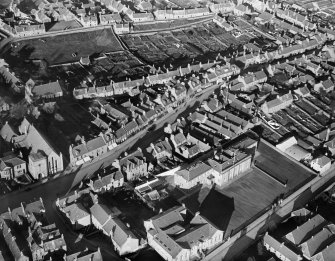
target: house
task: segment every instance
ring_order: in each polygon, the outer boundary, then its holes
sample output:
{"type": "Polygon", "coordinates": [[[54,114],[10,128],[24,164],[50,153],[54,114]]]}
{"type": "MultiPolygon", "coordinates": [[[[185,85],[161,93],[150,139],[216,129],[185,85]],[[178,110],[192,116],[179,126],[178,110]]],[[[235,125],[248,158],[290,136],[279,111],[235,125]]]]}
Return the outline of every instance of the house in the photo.
{"type": "Polygon", "coordinates": [[[223,232],[210,223],[198,211],[193,217],[184,206],[176,206],[161,213],[143,222],[147,233],[148,244],[164,259],[170,261],[178,261],[183,260],[187,261],[201,258],[205,250],[210,250],[223,242],[223,232]],[[188,216],[190,221],[186,221],[188,216]]]}
{"type": "Polygon", "coordinates": [[[122,187],[124,182],[124,178],[121,172],[120,171],[115,169],[109,170],[104,169],[104,173],[98,174],[96,178],[92,179],[89,180],[88,185],[91,190],[96,193],[103,193],[112,189],[119,188],[117,187],[122,187]]]}
{"type": "Polygon", "coordinates": [[[289,248],[283,243],[281,243],[271,236],[270,236],[267,231],[263,239],[263,244],[267,250],[275,254],[280,260],[285,261],[299,261],[303,259],[300,255],[289,248]]]}
{"type": "Polygon", "coordinates": [[[238,16],[242,16],[246,14],[250,13],[250,11],[248,7],[246,5],[240,4],[241,5],[237,5],[234,9],[233,11],[234,15],[238,16]]]}
{"type": "Polygon", "coordinates": [[[326,156],[322,155],[312,160],[311,163],[310,162],[312,168],[316,171],[322,174],[323,173],[329,169],[330,169],[332,162],[331,164],[331,159],[326,156]]]}
{"type": "Polygon", "coordinates": [[[327,224],[327,222],[323,217],[318,214],[317,215],[312,218],[311,218],[306,222],[299,226],[297,228],[290,232],[286,235],[285,236],[286,239],[296,245],[299,245],[307,240],[318,231],[327,224]]]}
{"type": "Polygon", "coordinates": [[[109,219],[103,227],[103,232],[106,236],[110,237],[112,242],[114,246],[115,251],[121,256],[131,253],[136,252],[140,247],[140,241],[132,232],[121,220],[116,217],[112,217],[114,218],[109,219]]]}
{"type": "Polygon", "coordinates": [[[185,9],[179,10],[175,9],[157,10],[153,12],[154,15],[156,20],[163,20],[178,19],[189,18],[206,16],[210,15],[210,11],[208,7],[203,7],[205,8],[197,8],[185,9]]]}
{"type": "Polygon", "coordinates": [[[293,136],[277,144],[276,147],[280,150],[284,152],[294,159],[298,161],[300,161],[311,157],[311,153],[302,147],[298,145],[298,140],[293,136]]]}
{"type": "Polygon", "coordinates": [[[112,14],[101,14],[100,17],[100,24],[103,25],[113,24],[117,23],[121,23],[122,21],[122,19],[119,13],[114,13],[112,14]]]}
{"type": "Polygon", "coordinates": [[[303,243],[299,246],[301,248],[303,255],[306,259],[311,260],[312,256],[315,256],[322,249],[328,244],[331,242],[334,242],[335,238],[335,226],[334,224],[330,224],[326,226],[320,231],[314,235],[309,239],[303,243]]]}
{"type": "Polygon", "coordinates": [[[15,155],[12,154],[7,156],[0,158],[0,177],[6,179],[13,179],[18,177],[27,173],[27,165],[25,161],[15,155]]]}
{"type": "Polygon", "coordinates": [[[25,90],[25,96],[33,99],[34,98],[38,98],[36,99],[43,98],[48,98],[46,99],[62,97],[63,93],[62,89],[58,80],[54,82],[46,83],[48,84],[37,85],[31,80],[29,80],[26,85],[25,90]]]}
{"type": "Polygon", "coordinates": [[[98,20],[96,16],[94,15],[90,15],[92,16],[81,16],[80,20],[84,27],[90,27],[97,26],[98,24],[98,20]]]}
{"type": "Polygon", "coordinates": [[[333,136],[332,138],[327,141],[327,139],[325,144],[324,144],[328,149],[331,153],[333,157],[335,154],[335,137],[333,136]]]}
{"type": "Polygon", "coordinates": [[[148,153],[152,155],[154,159],[159,160],[160,160],[167,157],[168,158],[170,158],[172,155],[172,148],[167,137],[164,138],[166,139],[153,143],[151,143],[149,147],[146,149],[148,153]]]}
{"type": "Polygon", "coordinates": [[[230,83],[230,90],[235,91],[248,91],[252,89],[257,84],[263,83],[267,81],[267,76],[263,70],[252,73],[250,73],[244,76],[238,75],[238,78],[234,80],[230,83]]]}
{"type": "Polygon", "coordinates": [[[12,72],[5,61],[6,60],[0,59],[0,74],[3,78],[5,83],[9,85],[13,90],[17,92],[21,92],[21,88],[23,87],[23,82],[22,84],[21,80],[16,77],[14,72],[12,72]]]}
{"type": "Polygon", "coordinates": [[[210,4],[209,7],[211,11],[211,12],[216,13],[228,13],[233,12],[235,5],[232,1],[222,1],[222,2],[215,4],[210,4]]]}
{"type": "Polygon", "coordinates": [[[132,17],[131,19],[135,22],[144,22],[153,21],[154,19],[154,17],[152,13],[133,13],[132,17]]]}
{"type": "Polygon", "coordinates": [[[112,216],[112,212],[104,205],[98,203],[93,205],[90,209],[92,218],[92,223],[97,229],[102,231],[106,236],[110,238],[114,246],[114,248],[118,253],[119,255],[123,255],[134,252],[138,250],[140,246],[139,240],[131,231],[118,217],[112,216]]]}
{"type": "Polygon", "coordinates": [[[294,90],[294,93],[302,97],[306,97],[310,95],[310,91],[306,85],[304,86],[294,90]]]}
{"type": "Polygon", "coordinates": [[[219,186],[222,186],[235,179],[245,172],[251,168],[252,156],[238,150],[233,151],[231,150],[224,150],[219,153],[217,151],[213,157],[214,158],[208,158],[207,163],[216,171],[213,174],[213,182],[219,186]]]}
{"type": "Polygon", "coordinates": [[[184,189],[190,189],[198,184],[207,184],[209,185],[214,184],[214,178],[217,174],[215,170],[208,164],[203,162],[196,162],[182,169],[175,172],[174,179],[174,185],[184,189]]]}
{"type": "Polygon", "coordinates": [[[67,218],[71,223],[75,229],[78,229],[89,226],[91,223],[91,219],[90,212],[85,208],[81,202],[77,202],[79,203],[74,203],[64,207],[60,209],[65,215],[67,218]]]}
{"type": "Polygon", "coordinates": [[[121,171],[124,175],[128,181],[134,180],[140,177],[149,175],[148,174],[148,165],[146,161],[146,159],[143,155],[142,151],[139,147],[137,150],[132,153],[128,154],[129,153],[125,153],[124,157],[120,158],[121,159],[116,160],[115,164],[121,171]]]}
{"type": "Polygon", "coordinates": [[[75,230],[81,229],[91,225],[91,216],[89,211],[90,207],[97,203],[98,199],[97,195],[92,193],[88,187],[84,189],[71,191],[70,193],[65,196],[61,198],[57,198],[56,203],[57,208],[61,211],[70,222],[75,230]]]}
{"type": "Polygon", "coordinates": [[[150,1],[146,1],[142,0],[136,4],[135,7],[137,9],[142,12],[147,12],[152,10],[153,8],[152,3],[151,5],[150,1]]]}
{"type": "Polygon", "coordinates": [[[332,242],[330,245],[325,248],[320,252],[313,256],[311,258],[312,261],[332,261],[334,257],[335,253],[335,242],[332,242]]]}
{"type": "Polygon", "coordinates": [[[13,32],[15,37],[21,37],[38,35],[43,34],[46,32],[44,24],[38,24],[34,25],[18,25],[14,26],[13,32]]]}
{"type": "Polygon", "coordinates": [[[97,261],[103,261],[103,259],[101,253],[99,246],[98,249],[96,251],[88,250],[89,249],[69,255],[65,254],[63,257],[64,261],[92,261],[90,260],[97,261]]]}
{"type": "Polygon", "coordinates": [[[171,135],[170,139],[172,143],[176,154],[181,156],[186,159],[190,159],[196,156],[200,153],[208,151],[211,147],[207,144],[200,140],[188,134],[186,138],[183,133],[181,132],[180,132],[176,134],[171,134],[171,135]]]}
{"type": "Polygon", "coordinates": [[[17,132],[12,129],[7,122],[3,127],[0,132],[2,137],[6,140],[12,142],[14,147],[30,149],[28,160],[28,168],[30,173],[35,179],[43,177],[47,175],[57,173],[64,170],[63,161],[63,155],[56,148],[52,146],[49,140],[30,122],[25,118],[24,118],[19,127],[17,132]],[[43,165],[47,167],[43,168],[41,173],[40,168],[43,165]],[[38,159],[38,161],[33,161],[33,159],[38,159]]]}
{"type": "Polygon", "coordinates": [[[2,99],[0,99],[0,113],[2,112],[6,112],[10,110],[10,105],[2,99]]]}
{"type": "Polygon", "coordinates": [[[55,224],[48,223],[45,214],[45,208],[42,199],[27,204],[23,203],[18,207],[13,209],[9,208],[7,212],[1,214],[0,219],[0,230],[9,249],[14,259],[18,261],[29,261],[27,260],[39,261],[49,259],[50,253],[54,253],[57,255],[63,255],[67,250],[67,246],[63,236],[57,228],[55,224]]]}
{"type": "Polygon", "coordinates": [[[266,114],[269,114],[277,112],[285,108],[290,106],[293,102],[293,97],[291,93],[290,93],[280,96],[276,96],[278,97],[268,102],[266,101],[261,107],[262,111],[266,114]]]}
{"type": "Polygon", "coordinates": [[[112,141],[112,136],[111,136],[107,133],[105,134],[101,133],[100,135],[94,138],[87,141],[86,142],[84,137],[81,137],[81,143],[75,146],[71,145],[69,147],[70,163],[74,165],[81,165],[86,162],[90,161],[95,158],[99,157],[104,154],[111,150],[116,146],[112,141]]]}
{"type": "Polygon", "coordinates": [[[334,89],[334,84],[331,79],[326,79],[328,80],[322,81],[314,85],[314,89],[315,91],[320,93],[321,89],[326,92],[328,93],[333,91],[334,89]]]}

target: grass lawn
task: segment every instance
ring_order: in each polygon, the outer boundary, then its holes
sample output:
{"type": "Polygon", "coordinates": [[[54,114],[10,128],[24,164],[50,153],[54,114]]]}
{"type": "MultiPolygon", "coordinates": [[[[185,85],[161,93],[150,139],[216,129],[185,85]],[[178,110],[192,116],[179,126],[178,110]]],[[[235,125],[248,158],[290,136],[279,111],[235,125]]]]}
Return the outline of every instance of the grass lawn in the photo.
{"type": "Polygon", "coordinates": [[[88,31],[62,35],[58,35],[49,37],[43,37],[35,39],[23,40],[19,40],[11,45],[7,45],[7,49],[4,55],[7,62],[11,63],[18,59],[31,60],[45,60],[50,65],[66,63],[78,61],[82,57],[93,55],[99,55],[100,53],[121,51],[123,49],[111,29],[102,29],[94,31],[88,31]]]}

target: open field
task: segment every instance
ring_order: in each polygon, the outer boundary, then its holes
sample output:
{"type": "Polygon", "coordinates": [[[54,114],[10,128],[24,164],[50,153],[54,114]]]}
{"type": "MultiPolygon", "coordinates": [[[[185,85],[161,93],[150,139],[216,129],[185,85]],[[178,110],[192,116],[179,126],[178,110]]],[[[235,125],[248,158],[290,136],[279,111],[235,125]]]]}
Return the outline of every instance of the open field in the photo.
{"type": "Polygon", "coordinates": [[[93,55],[98,56],[102,53],[114,52],[123,50],[123,49],[111,29],[101,29],[101,30],[81,32],[76,33],[37,38],[36,39],[20,40],[8,45],[5,49],[4,56],[7,62],[11,64],[20,59],[27,60],[42,60],[46,61],[48,65],[67,63],[79,61],[81,57],[85,57],[93,55]]]}

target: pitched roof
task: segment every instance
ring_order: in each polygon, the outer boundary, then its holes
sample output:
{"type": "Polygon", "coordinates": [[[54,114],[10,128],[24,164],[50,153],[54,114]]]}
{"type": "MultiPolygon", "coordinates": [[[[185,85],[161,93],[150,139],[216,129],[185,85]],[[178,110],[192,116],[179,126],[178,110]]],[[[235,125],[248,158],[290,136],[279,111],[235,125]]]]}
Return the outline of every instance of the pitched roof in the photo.
{"type": "Polygon", "coordinates": [[[312,161],[313,162],[317,164],[321,167],[322,167],[329,163],[330,161],[331,163],[331,159],[326,156],[323,155],[317,158],[312,161]]]}
{"type": "Polygon", "coordinates": [[[322,260],[323,261],[332,261],[334,260],[335,252],[335,242],[334,242],[328,246],[324,249],[323,249],[321,253],[319,253],[314,256],[313,256],[311,260],[314,261],[322,260]]]}
{"type": "Polygon", "coordinates": [[[285,237],[294,244],[298,245],[302,243],[308,239],[324,226],[327,222],[326,221],[323,217],[318,214],[319,215],[317,215],[310,219],[302,225],[297,227],[296,229],[286,235],[285,237]]]}
{"type": "Polygon", "coordinates": [[[301,259],[301,257],[296,253],[290,249],[283,243],[278,242],[275,238],[271,237],[267,232],[264,237],[264,244],[267,244],[274,249],[280,253],[288,259],[288,260],[293,261],[300,261],[301,259]]]}
{"type": "Polygon", "coordinates": [[[303,254],[309,258],[310,258],[316,254],[324,248],[330,243],[335,240],[335,226],[334,224],[330,224],[322,229],[321,231],[314,235],[308,240],[302,244],[300,246],[303,254]]]}
{"type": "Polygon", "coordinates": [[[116,217],[115,217],[111,219],[103,226],[103,228],[107,233],[111,235],[115,243],[120,247],[122,247],[127,241],[128,237],[136,239],[136,237],[130,230],[121,220],[116,217]]]}
{"type": "Polygon", "coordinates": [[[197,164],[192,165],[185,169],[177,171],[176,174],[177,175],[182,176],[185,180],[190,181],[205,173],[211,169],[213,168],[207,164],[202,162],[195,163],[197,164]]]}
{"type": "Polygon", "coordinates": [[[96,203],[90,209],[91,215],[96,218],[98,222],[102,225],[104,225],[109,218],[111,217],[111,213],[112,213],[110,209],[108,209],[108,207],[102,204],[96,203]]]}
{"type": "Polygon", "coordinates": [[[186,211],[185,207],[181,206],[176,206],[174,207],[169,209],[151,218],[152,222],[153,222],[154,226],[162,229],[166,228],[171,225],[178,222],[183,222],[184,220],[183,216],[180,214],[184,211],[186,211]]]}
{"type": "Polygon", "coordinates": [[[75,203],[67,206],[62,210],[66,213],[67,213],[69,219],[74,222],[79,220],[85,217],[90,216],[90,213],[85,209],[83,205],[79,202],[80,203],[75,203]]]}
{"type": "Polygon", "coordinates": [[[88,251],[79,252],[69,255],[66,256],[66,260],[64,261],[101,261],[103,260],[102,257],[100,250],[99,249],[96,251],[92,251],[86,250],[88,251]]]}
{"type": "Polygon", "coordinates": [[[32,90],[32,93],[37,96],[43,96],[41,97],[48,96],[58,94],[58,93],[62,93],[62,89],[60,85],[58,80],[55,82],[51,82],[46,84],[34,86],[32,90]]]}

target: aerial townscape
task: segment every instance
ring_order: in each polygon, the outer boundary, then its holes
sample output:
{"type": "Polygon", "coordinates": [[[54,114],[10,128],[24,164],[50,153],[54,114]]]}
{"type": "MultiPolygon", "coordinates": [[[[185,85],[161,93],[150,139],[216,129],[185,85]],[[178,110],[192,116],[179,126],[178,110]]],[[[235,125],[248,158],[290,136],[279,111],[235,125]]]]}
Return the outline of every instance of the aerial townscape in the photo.
{"type": "Polygon", "coordinates": [[[0,0],[0,261],[223,261],[335,261],[335,0],[35,0],[0,0]]]}

